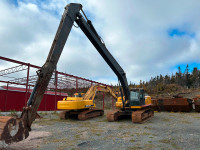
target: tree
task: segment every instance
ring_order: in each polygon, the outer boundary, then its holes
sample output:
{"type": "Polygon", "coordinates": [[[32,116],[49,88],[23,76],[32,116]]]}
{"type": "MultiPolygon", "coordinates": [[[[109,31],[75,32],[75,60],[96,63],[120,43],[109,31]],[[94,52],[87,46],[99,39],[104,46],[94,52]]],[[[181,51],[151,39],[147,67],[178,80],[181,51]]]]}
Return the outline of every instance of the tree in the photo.
{"type": "Polygon", "coordinates": [[[195,68],[194,66],[191,77],[190,78],[191,84],[193,88],[198,88],[199,86],[199,72],[196,66],[195,68]]]}
{"type": "Polygon", "coordinates": [[[186,81],[185,81],[187,89],[188,88],[190,88],[191,84],[189,70],[189,65],[187,64],[185,71],[185,77],[186,81]]]}

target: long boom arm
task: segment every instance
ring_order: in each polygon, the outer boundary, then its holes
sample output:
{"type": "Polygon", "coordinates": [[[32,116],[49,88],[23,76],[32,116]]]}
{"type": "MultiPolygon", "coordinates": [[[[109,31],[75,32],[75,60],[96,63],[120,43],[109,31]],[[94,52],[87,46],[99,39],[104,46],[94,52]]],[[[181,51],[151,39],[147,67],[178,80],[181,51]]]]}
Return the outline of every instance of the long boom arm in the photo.
{"type": "MultiPolygon", "coordinates": [[[[124,95],[125,96],[125,100],[129,100],[130,94],[129,87],[128,89],[128,84],[126,76],[126,74],[124,71],[115,59],[108,50],[105,45],[101,40],[93,26],[91,22],[92,21],[87,20],[87,23],[83,16],[79,13],[77,14],[78,18],[75,21],[91,42],[110,67],[117,76],[122,86],[124,95]]],[[[123,102],[124,104],[124,101],[123,102]]]]}

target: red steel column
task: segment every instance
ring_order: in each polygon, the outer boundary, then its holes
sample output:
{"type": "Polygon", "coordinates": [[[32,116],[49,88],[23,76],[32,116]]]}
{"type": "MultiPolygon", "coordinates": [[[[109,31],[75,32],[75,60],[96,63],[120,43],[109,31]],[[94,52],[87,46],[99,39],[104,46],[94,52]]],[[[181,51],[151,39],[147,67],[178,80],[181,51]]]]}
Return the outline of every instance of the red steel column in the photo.
{"type": "Polygon", "coordinates": [[[56,110],[56,104],[57,98],[56,100],[57,96],[56,98],[57,94],[57,71],[55,71],[55,88],[56,86],[55,91],[55,105],[54,110],[56,110]]]}
{"type": "Polygon", "coordinates": [[[8,111],[6,109],[7,101],[8,89],[9,80],[7,83],[6,93],[5,102],[5,106],[4,111],[8,111]]]}
{"type": "Polygon", "coordinates": [[[103,91],[103,111],[104,109],[104,99],[105,95],[103,91]]]}
{"type": "Polygon", "coordinates": [[[26,87],[25,101],[25,105],[26,105],[27,97],[28,87],[29,79],[30,65],[28,62],[27,76],[26,87]]]}
{"type": "Polygon", "coordinates": [[[47,100],[46,102],[47,92],[47,90],[46,90],[44,95],[45,103],[45,111],[47,111],[46,104],[47,100]]]}
{"type": "Polygon", "coordinates": [[[76,78],[76,93],[78,93],[78,78],[76,78]]]}

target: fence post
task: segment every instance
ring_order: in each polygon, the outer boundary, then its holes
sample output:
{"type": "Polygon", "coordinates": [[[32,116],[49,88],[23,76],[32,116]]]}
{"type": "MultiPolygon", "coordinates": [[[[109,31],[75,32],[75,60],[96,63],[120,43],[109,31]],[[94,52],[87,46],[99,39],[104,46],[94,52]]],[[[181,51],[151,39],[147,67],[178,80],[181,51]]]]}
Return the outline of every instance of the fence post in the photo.
{"type": "Polygon", "coordinates": [[[25,100],[25,104],[26,106],[27,96],[28,88],[29,78],[30,64],[28,63],[27,75],[26,86],[26,90],[25,99],[24,102],[25,100]]]}

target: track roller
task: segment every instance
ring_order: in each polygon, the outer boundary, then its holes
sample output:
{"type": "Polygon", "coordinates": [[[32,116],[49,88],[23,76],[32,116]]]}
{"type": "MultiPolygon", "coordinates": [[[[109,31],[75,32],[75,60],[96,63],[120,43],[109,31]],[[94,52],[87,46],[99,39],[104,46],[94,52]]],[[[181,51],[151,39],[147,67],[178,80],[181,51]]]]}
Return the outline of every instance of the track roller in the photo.
{"type": "Polygon", "coordinates": [[[62,120],[69,119],[70,114],[70,110],[66,110],[61,112],[60,111],[59,118],[62,120]]]}
{"type": "Polygon", "coordinates": [[[132,122],[135,123],[142,123],[148,120],[154,116],[154,112],[153,109],[148,108],[146,109],[139,110],[132,112],[132,122]]]}
{"type": "Polygon", "coordinates": [[[78,119],[83,121],[88,119],[100,116],[103,116],[104,114],[104,110],[98,109],[90,109],[79,113],[78,115],[78,119]]]}
{"type": "Polygon", "coordinates": [[[107,115],[107,119],[109,122],[113,122],[118,120],[118,118],[119,110],[113,110],[115,111],[108,112],[107,115]]]}

